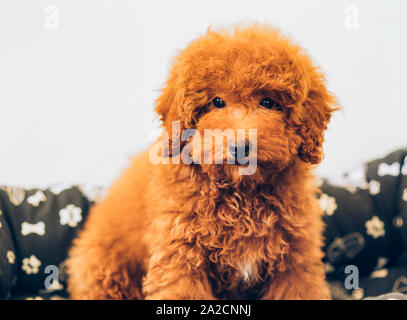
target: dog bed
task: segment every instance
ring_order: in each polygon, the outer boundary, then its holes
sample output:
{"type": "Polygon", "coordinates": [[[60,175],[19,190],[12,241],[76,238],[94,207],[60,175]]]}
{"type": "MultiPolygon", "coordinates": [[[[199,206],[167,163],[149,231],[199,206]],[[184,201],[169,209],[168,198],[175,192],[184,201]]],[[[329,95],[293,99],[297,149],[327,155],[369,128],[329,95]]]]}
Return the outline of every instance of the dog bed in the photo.
{"type": "MultiPolygon", "coordinates": [[[[331,286],[332,295],[336,299],[360,299],[368,297],[377,297],[377,299],[402,299],[407,292],[407,148],[394,152],[381,159],[375,160],[361,166],[354,171],[336,178],[321,180],[320,202],[325,214],[325,264],[327,278],[331,286]]],[[[0,190],[0,299],[63,299],[68,298],[65,288],[66,278],[64,263],[69,247],[83,224],[92,205],[103,197],[103,190],[99,188],[86,189],[79,187],[54,186],[47,189],[26,189],[2,186],[0,190]]]]}

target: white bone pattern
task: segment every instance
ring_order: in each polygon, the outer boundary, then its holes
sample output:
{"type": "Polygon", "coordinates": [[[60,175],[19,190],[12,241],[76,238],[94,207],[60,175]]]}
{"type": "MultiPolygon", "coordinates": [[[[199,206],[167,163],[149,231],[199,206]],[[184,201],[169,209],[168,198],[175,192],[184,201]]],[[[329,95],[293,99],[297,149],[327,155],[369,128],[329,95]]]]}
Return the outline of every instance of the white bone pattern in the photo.
{"type": "Polygon", "coordinates": [[[34,233],[40,236],[43,236],[45,233],[45,223],[43,222],[39,222],[35,224],[31,224],[27,222],[23,222],[21,225],[21,233],[24,237],[25,236],[29,234],[34,233]]]}
{"type": "Polygon", "coordinates": [[[25,192],[23,189],[15,187],[0,187],[0,189],[4,190],[7,193],[11,203],[16,206],[18,206],[24,201],[25,197],[25,192]]]}
{"type": "Polygon", "coordinates": [[[379,182],[375,180],[371,180],[369,183],[369,193],[372,195],[376,195],[381,192],[380,191],[381,186],[380,182],[379,182]]]}
{"type": "Polygon", "coordinates": [[[381,176],[389,175],[394,176],[398,176],[400,173],[400,164],[399,162],[395,162],[390,165],[389,165],[385,163],[381,163],[378,168],[378,175],[381,176]]]}
{"type": "Polygon", "coordinates": [[[407,175],[407,155],[404,160],[404,162],[401,172],[403,175],[407,175]]]}
{"type": "Polygon", "coordinates": [[[79,222],[82,221],[82,209],[79,207],[74,206],[73,204],[69,204],[64,208],[59,211],[60,219],[60,224],[63,225],[67,225],[71,227],[76,227],[79,222]]]}
{"type": "Polygon", "coordinates": [[[39,267],[40,267],[42,263],[41,262],[35,255],[30,255],[32,256],[23,259],[21,268],[27,273],[25,274],[37,274],[39,271],[39,267]]]}
{"type": "Polygon", "coordinates": [[[47,199],[44,193],[43,192],[38,190],[36,193],[31,196],[27,198],[27,202],[31,204],[32,206],[37,207],[38,207],[39,203],[43,201],[46,201],[47,199]]]}
{"type": "Polygon", "coordinates": [[[60,194],[64,191],[72,188],[74,186],[70,184],[60,183],[58,184],[56,184],[49,186],[49,190],[55,195],[59,195],[60,194]]]}
{"type": "Polygon", "coordinates": [[[13,251],[9,250],[7,252],[7,259],[10,264],[14,264],[16,257],[13,251]]]}

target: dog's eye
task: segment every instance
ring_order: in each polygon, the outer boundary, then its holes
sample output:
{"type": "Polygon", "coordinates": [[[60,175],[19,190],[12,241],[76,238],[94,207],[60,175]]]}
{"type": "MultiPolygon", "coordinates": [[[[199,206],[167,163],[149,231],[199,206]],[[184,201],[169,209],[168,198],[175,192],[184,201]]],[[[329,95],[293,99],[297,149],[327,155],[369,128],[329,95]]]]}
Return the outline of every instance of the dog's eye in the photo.
{"type": "Polygon", "coordinates": [[[215,97],[212,102],[215,107],[218,108],[222,108],[226,106],[226,104],[221,98],[217,97],[215,97]]]}
{"type": "Polygon", "coordinates": [[[268,109],[276,109],[281,110],[281,109],[280,105],[273,100],[269,98],[264,98],[260,101],[260,105],[268,109]]]}

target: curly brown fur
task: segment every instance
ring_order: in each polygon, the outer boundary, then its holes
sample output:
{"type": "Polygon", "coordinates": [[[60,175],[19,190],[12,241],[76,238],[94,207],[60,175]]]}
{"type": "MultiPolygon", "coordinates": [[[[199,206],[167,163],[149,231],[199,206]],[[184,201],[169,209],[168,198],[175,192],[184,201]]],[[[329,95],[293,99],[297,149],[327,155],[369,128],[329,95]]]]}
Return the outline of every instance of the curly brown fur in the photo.
{"type": "MultiPolygon", "coordinates": [[[[156,110],[163,122],[163,127],[171,137],[172,121],[180,120],[181,131],[192,127],[203,135],[204,129],[257,129],[257,171],[252,175],[239,175],[239,164],[152,164],[148,152],[138,155],[122,176],[111,188],[105,200],[93,208],[85,227],[70,252],[69,267],[69,291],[73,299],[208,299],[223,298],[302,299],[326,299],[330,297],[321,260],[322,232],[321,210],[315,197],[317,191],[312,174],[313,165],[321,162],[324,133],[333,110],[334,99],[327,91],[322,73],[315,67],[306,53],[276,30],[265,26],[254,25],[249,27],[238,27],[230,31],[209,31],[188,46],[175,60],[167,82],[156,104],[156,110]],[[262,97],[271,97],[280,107],[270,110],[258,105],[262,97]],[[210,102],[216,97],[221,97],[226,103],[225,108],[217,109],[210,102]]],[[[169,149],[168,157],[174,156],[169,149]]]]}

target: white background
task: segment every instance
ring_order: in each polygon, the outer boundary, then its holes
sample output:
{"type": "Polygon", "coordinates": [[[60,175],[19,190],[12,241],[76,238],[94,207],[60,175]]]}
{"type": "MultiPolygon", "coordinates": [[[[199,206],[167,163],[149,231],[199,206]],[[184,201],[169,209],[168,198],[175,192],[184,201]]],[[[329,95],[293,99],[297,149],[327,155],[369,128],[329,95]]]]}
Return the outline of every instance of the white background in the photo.
{"type": "Polygon", "coordinates": [[[108,185],[127,163],[129,156],[145,148],[149,143],[149,135],[153,128],[153,102],[167,74],[169,63],[178,50],[210,26],[228,25],[237,22],[257,21],[269,23],[282,29],[307,48],[313,58],[327,74],[329,89],[337,95],[344,110],[335,115],[327,133],[325,147],[326,157],[319,170],[321,174],[328,175],[351,168],[361,162],[386,153],[407,144],[406,62],[407,56],[407,1],[332,1],[320,0],[274,1],[270,0],[198,1],[117,1],[71,0],[67,1],[1,0],[0,5],[0,184],[10,184],[22,186],[41,186],[57,182],[108,185]],[[59,29],[46,29],[47,8],[50,4],[58,9],[59,29]],[[348,5],[359,10],[359,29],[348,29],[346,23],[349,18],[348,5]]]}

